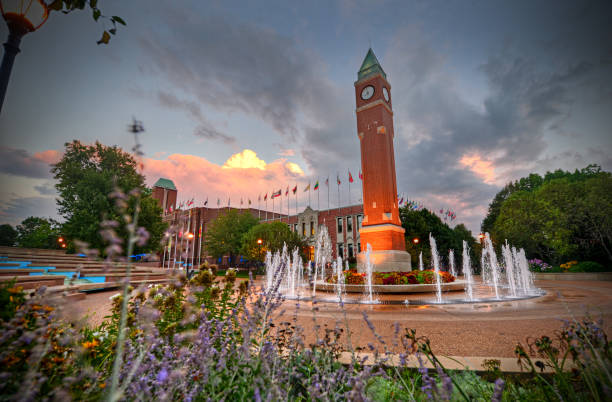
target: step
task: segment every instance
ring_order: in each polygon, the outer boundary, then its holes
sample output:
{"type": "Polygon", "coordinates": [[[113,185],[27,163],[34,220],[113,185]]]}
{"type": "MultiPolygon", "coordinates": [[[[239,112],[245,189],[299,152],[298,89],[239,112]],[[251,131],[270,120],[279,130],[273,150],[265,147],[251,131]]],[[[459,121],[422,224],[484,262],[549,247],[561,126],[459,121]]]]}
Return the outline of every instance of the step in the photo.
{"type": "Polygon", "coordinates": [[[0,277],[0,283],[5,282],[9,282],[16,279],[16,286],[20,286],[24,289],[35,289],[41,286],[50,286],[63,285],[65,279],[63,276],[49,275],[35,275],[31,276],[14,276],[12,277],[8,276],[0,277]]]}

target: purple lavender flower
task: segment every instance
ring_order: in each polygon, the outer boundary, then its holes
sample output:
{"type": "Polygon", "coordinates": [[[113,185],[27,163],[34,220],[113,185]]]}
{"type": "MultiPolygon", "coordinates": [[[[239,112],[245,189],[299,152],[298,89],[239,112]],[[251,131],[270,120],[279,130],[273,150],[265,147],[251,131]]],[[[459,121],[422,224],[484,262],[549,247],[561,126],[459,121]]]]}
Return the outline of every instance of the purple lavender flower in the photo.
{"type": "Polygon", "coordinates": [[[494,392],[491,401],[494,402],[501,402],[503,391],[505,386],[505,382],[503,379],[499,378],[495,381],[494,392]]]}

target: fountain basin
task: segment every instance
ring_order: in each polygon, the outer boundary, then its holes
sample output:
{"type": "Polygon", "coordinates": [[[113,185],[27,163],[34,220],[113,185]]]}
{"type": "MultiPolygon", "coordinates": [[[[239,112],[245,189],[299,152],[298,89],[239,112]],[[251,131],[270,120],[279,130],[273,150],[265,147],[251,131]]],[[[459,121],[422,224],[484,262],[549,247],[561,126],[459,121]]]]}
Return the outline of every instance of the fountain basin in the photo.
{"type": "MultiPolygon", "coordinates": [[[[435,293],[437,289],[435,282],[434,284],[412,284],[390,285],[373,284],[372,289],[373,293],[397,293],[401,294],[410,293],[435,293]]],[[[453,282],[445,283],[441,283],[441,288],[443,292],[452,291],[464,291],[467,286],[468,282],[464,280],[456,280],[453,282]]],[[[368,293],[368,286],[365,284],[345,284],[343,287],[347,293],[368,293]]],[[[333,292],[337,292],[337,285],[335,284],[322,281],[317,281],[316,287],[317,291],[333,292]]]]}

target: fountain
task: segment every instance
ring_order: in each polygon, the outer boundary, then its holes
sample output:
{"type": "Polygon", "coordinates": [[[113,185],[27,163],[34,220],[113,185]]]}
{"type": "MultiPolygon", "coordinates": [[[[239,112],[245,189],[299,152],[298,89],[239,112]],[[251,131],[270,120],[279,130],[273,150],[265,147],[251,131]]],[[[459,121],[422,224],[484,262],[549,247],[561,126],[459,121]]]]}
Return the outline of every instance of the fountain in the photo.
{"type": "Polygon", "coordinates": [[[439,260],[439,256],[437,252],[437,246],[434,238],[430,232],[429,236],[431,251],[436,283],[436,297],[437,303],[442,303],[442,291],[440,273],[439,264],[440,266],[439,260]]]}
{"type": "Polygon", "coordinates": [[[419,270],[422,271],[424,270],[423,264],[422,251],[419,254],[419,270]]]}
{"type": "Polygon", "coordinates": [[[467,241],[463,240],[462,245],[463,246],[462,263],[463,274],[465,279],[467,283],[466,291],[467,301],[473,301],[473,281],[471,265],[469,253],[469,247],[467,241]]]}
{"type": "Polygon", "coordinates": [[[457,276],[457,271],[456,273],[455,264],[454,251],[455,250],[451,249],[449,251],[449,261],[450,271],[451,275],[456,276],[457,276]]]}
{"type": "MultiPolygon", "coordinates": [[[[481,282],[476,283],[470,259],[468,243],[463,241],[462,268],[463,278],[448,282],[441,282],[442,274],[448,276],[441,264],[435,238],[430,235],[432,269],[427,271],[412,271],[409,275],[430,275],[432,283],[382,284],[374,281],[375,269],[370,256],[372,249],[368,243],[365,248],[365,273],[347,273],[347,263],[340,258],[332,259],[331,244],[328,232],[322,229],[316,243],[314,261],[308,263],[307,272],[297,249],[290,252],[285,245],[280,252],[265,254],[266,267],[265,290],[276,289],[286,298],[308,300],[316,297],[318,301],[340,303],[390,304],[438,304],[490,302],[522,299],[543,295],[542,291],[534,287],[524,250],[515,248],[506,243],[502,246],[503,263],[499,263],[489,235],[485,234],[485,244],[482,260],[483,277],[481,282]],[[377,298],[376,294],[390,293],[414,294],[402,301],[392,297],[377,298]],[[346,276],[359,279],[363,283],[345,282],[346,276]],[[435,299],[429,299],[419,295],[426,293],[435,293],[435,299]],[[454,291],[463,291],[463,297],[453,297],[454,291]],[[354,297],[354,293],[366,295],[354,297]],[[335,297],[328,297],[330,293],[335,297]]],[[[454,252],[450,250],[448,271],[458,271],[453,265],[454,252]]]]}

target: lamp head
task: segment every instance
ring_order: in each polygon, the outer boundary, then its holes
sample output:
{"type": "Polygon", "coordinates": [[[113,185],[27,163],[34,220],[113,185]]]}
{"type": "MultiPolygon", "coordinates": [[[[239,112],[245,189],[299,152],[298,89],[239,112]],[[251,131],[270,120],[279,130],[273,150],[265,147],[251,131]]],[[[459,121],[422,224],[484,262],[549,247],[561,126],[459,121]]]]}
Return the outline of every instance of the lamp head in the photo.
{"type": "Polygon", "coordinates": [[[43,0],[0,0],[0,11],[8,26],[11,33],[21,36],[38,29],[45,23],[48,18],[48,9],[43,0]]]}

